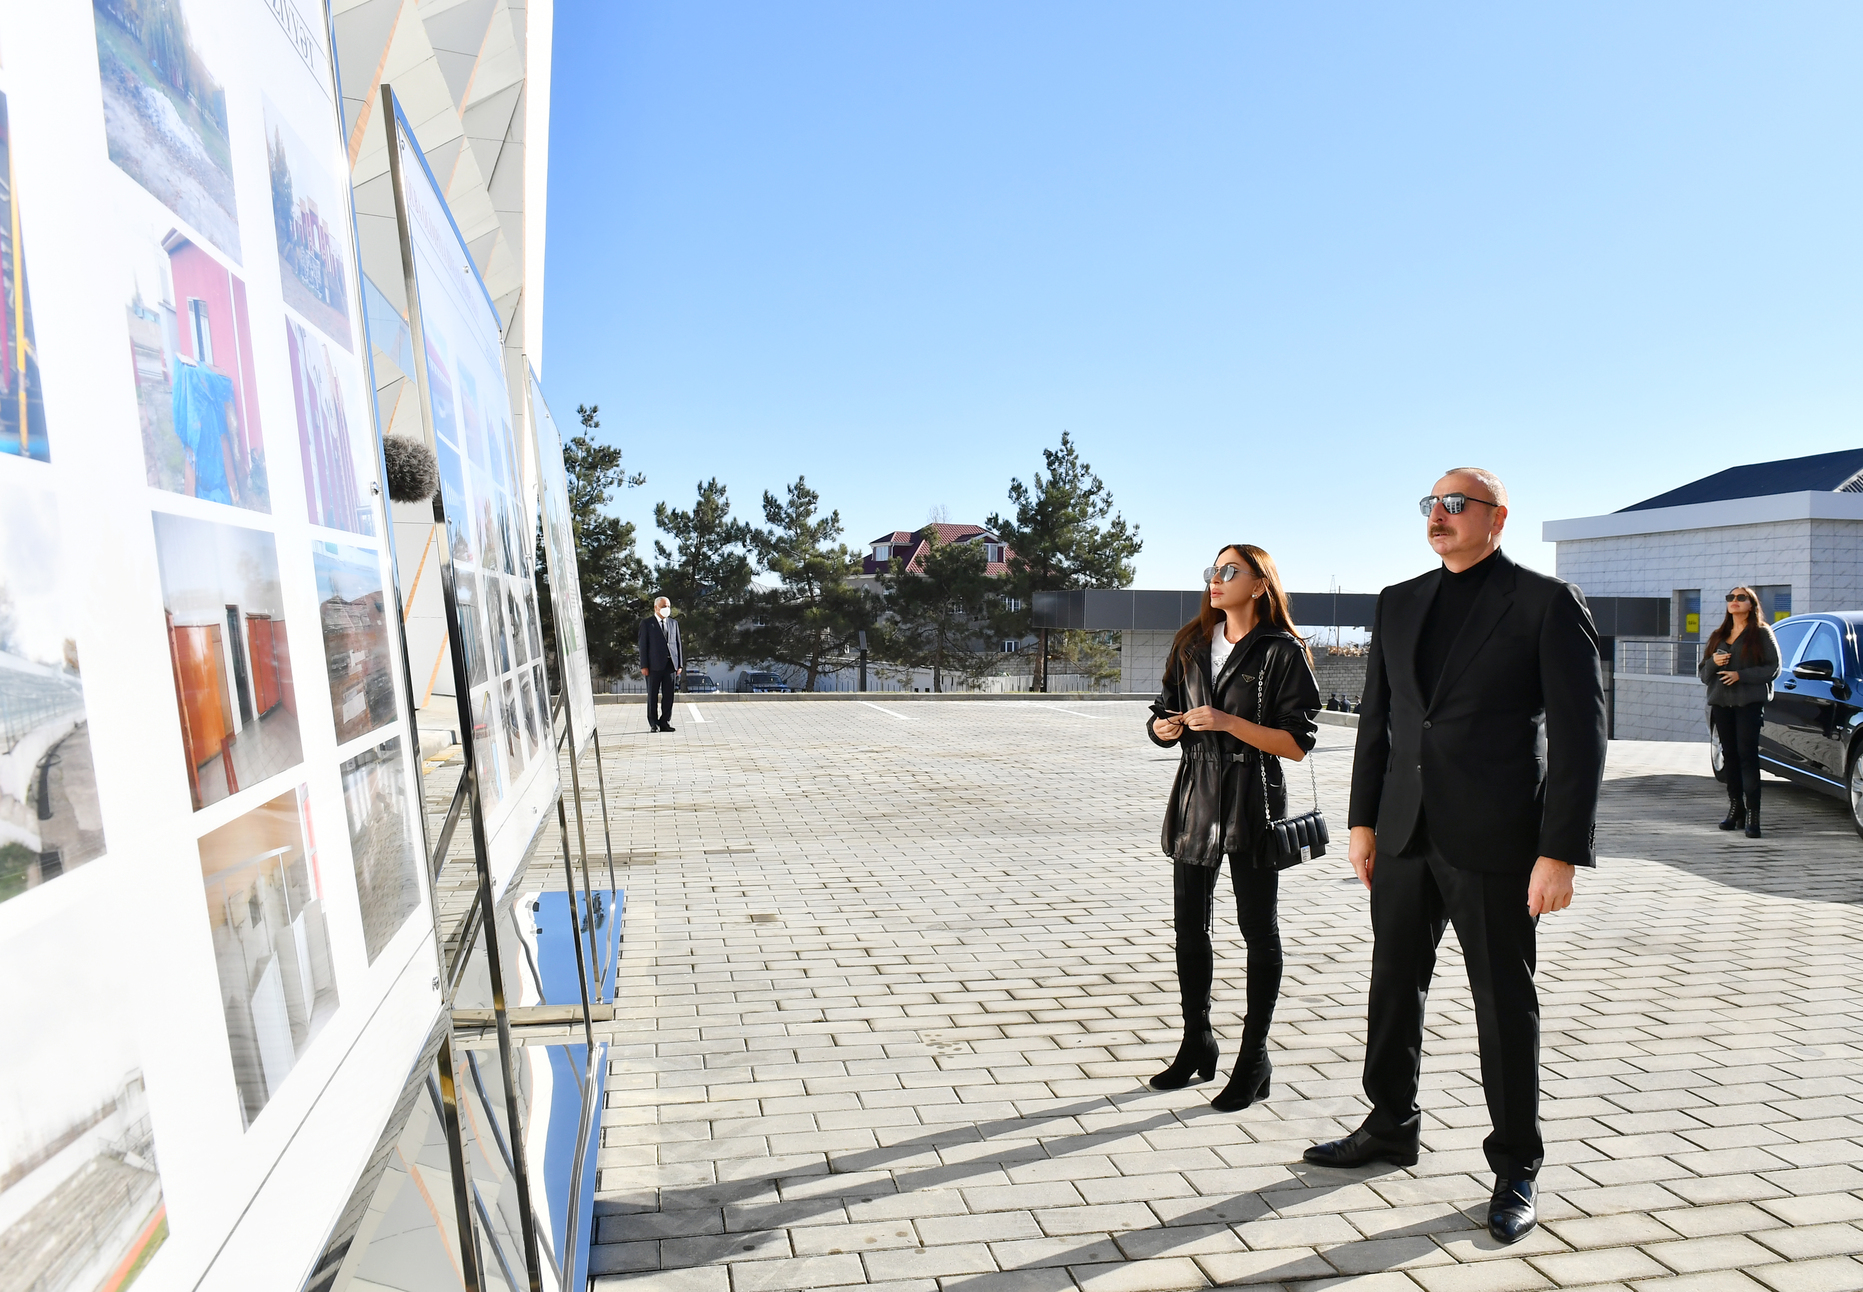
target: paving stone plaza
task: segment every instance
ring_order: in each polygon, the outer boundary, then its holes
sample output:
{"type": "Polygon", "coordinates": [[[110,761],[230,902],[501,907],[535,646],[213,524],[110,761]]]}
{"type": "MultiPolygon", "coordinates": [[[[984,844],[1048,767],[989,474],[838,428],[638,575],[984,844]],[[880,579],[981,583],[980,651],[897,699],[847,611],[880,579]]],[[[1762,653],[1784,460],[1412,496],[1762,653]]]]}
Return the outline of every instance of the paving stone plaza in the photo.
{"type": "MultiPolygon", "coordinates": [[[[593,1269],[609,1292],[744,1292],[867,1285],[898,1292],[1129,1291],[1237,1284],[1362,1292],[1485,1292],[1556,1287],[1822,1292],[1863,1286],[1863,1042],[1857,974],[1863,963],[1863,848],[1838,803],[1769,781],[1764,841],[1715,831],[1725,800],[1698,745],[1613,743],[1598,831],[1600,868],[1580,875],[1575,905],[1539,925],[1547,1163],[1537,1232],[1506,1249],[1482,1227],[1489,1190],[1473,1012],[1452,931],[1444,940],[1426,1039],[1424,1152],[1416,1167],[1331,1171],[1301,1164],[1302,1148],[1356,1127],[1370,939],[1366,897],[1342,855],[1352,730],[1325,726],[1313,759],[1338,854],[1285,873],[1280,894],[1287,974],[1272,1037],[1273,1097],[1237,1115],[1209,1110],[1219,1082],[1167,1094],[1145,1088],[1178,1042],[1169,861],[1158,853],[1159,813],[1176,757],[1144,740],[1142,703],[1081,701],[685,702],[674,735],[648,736],[637,704],[601,708],[617,854],[626,853],[625,949],[603,1134],[593,1269]]],[[[1241,1026],[1243,956],[1231,904],[1218,910],[1217,1028],[1231,1061],[1241,1026]]]]}

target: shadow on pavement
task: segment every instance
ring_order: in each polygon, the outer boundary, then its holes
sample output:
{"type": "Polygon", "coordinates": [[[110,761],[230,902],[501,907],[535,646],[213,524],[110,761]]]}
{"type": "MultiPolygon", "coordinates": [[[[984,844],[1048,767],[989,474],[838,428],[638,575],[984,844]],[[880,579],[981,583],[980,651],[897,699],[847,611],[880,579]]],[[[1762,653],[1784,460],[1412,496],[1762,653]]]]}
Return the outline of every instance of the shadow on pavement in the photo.
{"type": "Polygon", "coordinates": [[[1850,824],[1843,801],[1778,780],[1767,780],[1762,789],[1763,839],[1749,840],[1741,832],[1723,832],[1716,828],[1728,805],[1723,787],[1709,776],[1653,775],[1607,780],[1600,801],[1596,849],[1602,858],[1627,857],[1651,860],[1730,887],[1769,896],[1863,905],[1863,842],[1850,824]]]}

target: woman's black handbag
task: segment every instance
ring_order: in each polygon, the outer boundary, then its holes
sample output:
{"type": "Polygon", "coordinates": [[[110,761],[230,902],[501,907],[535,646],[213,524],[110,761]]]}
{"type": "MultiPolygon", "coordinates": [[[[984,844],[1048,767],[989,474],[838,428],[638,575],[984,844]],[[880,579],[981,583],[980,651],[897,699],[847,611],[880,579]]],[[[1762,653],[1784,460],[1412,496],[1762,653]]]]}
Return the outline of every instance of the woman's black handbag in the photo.
{"type": "MultiPolygon", "coordinates": [[[[1316,773],[1312,767],[1309,752],[1308,761],[1314,805],[1311,811],[1297,815],[1267,820],[1264,845],[1271,863],[1277,871],[1324,855],[1329,841],[1328,826],[1318,802],[1316,773]]],[[[1266,774],[1267,752],[1256,750],[1262,785],[1264,816],[1269,812],[1268,784],[1266,774]]],[[[1257,722],[1263,717],[1263,678],[1258,678],[1257,722]]]]}

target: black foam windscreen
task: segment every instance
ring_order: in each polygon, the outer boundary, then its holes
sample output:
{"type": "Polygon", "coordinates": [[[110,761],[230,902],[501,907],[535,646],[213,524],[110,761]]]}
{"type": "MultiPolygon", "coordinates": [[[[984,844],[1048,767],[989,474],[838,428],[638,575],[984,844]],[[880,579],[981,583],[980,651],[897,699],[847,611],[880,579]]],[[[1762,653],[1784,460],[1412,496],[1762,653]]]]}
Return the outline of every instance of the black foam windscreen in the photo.
{"type": "Polygon", "coordinates": [[[392,435],[384,438],[383,442],[387,473],[387,486],[390,499],[400,502],[419,502],[429,499],[437,489],[439,481],[437,463],[434,453],[423,442],[405,437],[392,435]]]}

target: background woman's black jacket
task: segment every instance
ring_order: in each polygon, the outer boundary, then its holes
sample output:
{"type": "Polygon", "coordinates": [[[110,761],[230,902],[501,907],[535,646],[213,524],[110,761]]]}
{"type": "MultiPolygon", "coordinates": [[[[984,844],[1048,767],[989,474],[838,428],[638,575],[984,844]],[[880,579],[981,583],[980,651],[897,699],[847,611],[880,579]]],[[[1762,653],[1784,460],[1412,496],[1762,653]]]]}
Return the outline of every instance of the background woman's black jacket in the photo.
{"type": "Polygon", "coordinates": [[[1208,705],[1253,722],[1289,732],[1303,751],[1311,751],[1318,731],[1313,716],[1322,708],[1316,681],[1304,648],[1290,633],[1263,624],[1235,645],[1219,677],[1211,678],[1208,643],[1197,648],[1188,670],[1175,660],[1167,666],[1163,689],[1147,717],[1147,737],[1160,746],[1182,745],[1183,753],[1166,809],[1161,838],[1161,849],[1177,861],[1214,867],[1229,855],[1233,865],[1268,865],[1259,846],[1268,819],[1286,815],[1286,794],[1280,758],[1265,754],[1228,733],[1187,731],[1176,741],[1161,740],[1151,726],[1152,717],[1208,705]],[[1266,812],[1262,802],[1262,776],[1258,760],[1265,760],[1268,788],[1266,812]],[[1266,717],[1257,713],[1258,677],[1266,717]]]}
{"type": "Polygon", "coordinates": [[[1707,703],[1712,706],[1738,707],[1746,704],[1770,702],[1773,698],[1772,683],[1781,673],[1780,653],[1772,629],[1755,617],[1753,624],[1735,641],[1714,649],[1727,649],[1732,657],[1727,669],[1738,673],[1740,680],[1733,687],[1725,684],[1718,678],[1724,667],[1714,663],[1713,653],[1705,643],[1697,674],[1707,687],[1707,703]]]}

